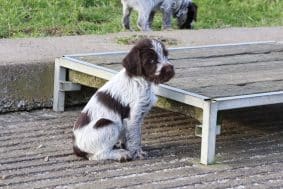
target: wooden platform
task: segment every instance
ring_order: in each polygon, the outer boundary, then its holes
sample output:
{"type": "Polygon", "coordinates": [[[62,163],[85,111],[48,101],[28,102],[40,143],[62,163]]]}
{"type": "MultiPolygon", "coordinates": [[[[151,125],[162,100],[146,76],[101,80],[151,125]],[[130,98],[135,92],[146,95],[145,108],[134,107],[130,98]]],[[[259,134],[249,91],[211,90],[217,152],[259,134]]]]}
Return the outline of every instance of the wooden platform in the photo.
{"type": "MultiPolygon", "coordinates": [[[[210,164],[214,162],[215,158],[215,145],[216,135],[220,133],[220,121],[218,112],[224,110],[270,104],[283,103],[283,44],[269,43],[230,44],[202,47],[188,47],[175,49],[171,49],[169,53],[170,59],[174,65],[176,70],[176,77],[164,85],[162,85],[156,89],[156,94],[166,99],[171,99],[169,103],[176,102],[197,107],[202,109],[202,125],[198,126],[199,130],[199,134],[202,138],[201,162],[205,164],[210,164]]],[[[80,86],[72,83],[85,84],[99,87],[104,81],[109,79],[122,68],[121,61],[126,52],[112,52],[109,53],[74,55],[67,56],[56,60],[54,94],[54,110],[59,111],[64,110],[64,91],[78,90],[80,86]],[[84,81],[79,73],[94,76],[95,82],[84,81]],[[70,79],[73,83],[68,82],[70,79]]],[[[178,106],[171,105],[172,110],[178,106]]]]}
{"type": "MultiPolygon", "coordinates": [[[[187,48],[170,51],[170,60],[174,65],[176,70],[176,74],[175,78],[167,83],[170,86],[187,91],[205,96],[211,99],[221,97],[226,97],[269,92],[279,91],[283,89],[283,44],[271,44],[266,44],[243,45],[233,46],[228,46],[213,48],[199,48],[193,49],[187,48]]],[[[113,55],[101,56],[87,56],[75,57],[80,60],[114,70],[118,71],[122,68],[121,61],[125,54],[111,54],[113,55]]]]}

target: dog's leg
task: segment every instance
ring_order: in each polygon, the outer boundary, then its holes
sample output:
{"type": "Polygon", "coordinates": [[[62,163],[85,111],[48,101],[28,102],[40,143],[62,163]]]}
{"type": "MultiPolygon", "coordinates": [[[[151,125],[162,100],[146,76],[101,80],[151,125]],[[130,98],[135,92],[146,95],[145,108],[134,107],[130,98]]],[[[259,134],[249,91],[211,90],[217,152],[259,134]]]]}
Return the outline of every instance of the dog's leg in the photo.
{"type": "Polygon", "coordinates": [[[114,147],[117,143],[123,136],[124,134],[123,135],[124,130],[122,124],[114,123],[106,126],[103,126],[103,128],[97,128],[98,132],[98,136],[100,140],[99,143],[100,148],[93,156],[89,157],[89,159],[102,160],[110,159],[122,162],[127,161],[131,159],[131,154],[128,150],[122,149],[115,149],[114,147]],[[101,130],[99,129],[105,129],[103,130],[99,131],[101,130]]]}
{"type": "Polygon", "coordinates": [[[163,29],[170,29],[171,27],[171,20],[173,12],[172,11],[172,0],[164,0],[161,6],[160,7],[162,14],[163,19],[163,23],[162,25],[163,29]]]}
{"type": "Polygon", "coordinates": [[[126,126],[126,149],[130,151],[131,154],[133,159],[143,159],[146,157],[147,153],[142,150],[141,145],[141,125],[143,121],[143,116],[141,115],[131,115],[131,119],[127,121],[126,126]]]}
{"type": "Polygon", "coordinates": [[[152,28],[152,25],[155,13],[153,10],[150,14],[149,19],[149,27],[152,28]]]}
{"type": "Polygon", "coordinates": [[[139,11],[138,16],[138,28],[143,31],[151,31],[151,29],[149,23],[149,17],[150,13],[149,10],[141,10],[143,11],[139,11]]]}
{"type": "Polygon", "coordinates": [[[122,22],[125,29],[130,30],[131,30],[130,25],[130,15],[132,10],[133,9],[129,7],[124,3],[122,1],[123,5],[123,15],[122,22]]]}
{"type": "Polygon", "coordinates": [[[83,152],[87,152],[87,156],[89,160],[108,160],[125,161],[131,159],[131,153],[124,149],[114,149],[115,144],[118,142],[121,136],[121,132],[123,131],[123,126],[121,122],[115,122],[109,119],[101,118],[95,122],[91,122],[86,126],[80,130],[74,130],[75,134],[76,144],[83,152]]]}
{"type": "MultiPolygon", "coordinates": [[[[126,145],[125,147],[126,143],[126,138],[125,134],[126,134],[125,128],[121,131],[120,136],[118,142],[115,144],[114,149],[126,149],[126,145]]],[[[125,125],[124,123],[123,125],[125,125]]]]}
{"type": "MultiPolygon", "coordinates": [[[[109,128],[112,126],[110,124],[109,127],[107,131],[106,131],[108,135],[103,137],[105,138],[104,139],[100,141],[105,143],[100,145],[102,146],[102,150],[89,157],[89,159],[94,160],[104,160],[108,159],[115,160],[120,162],[124,162],[132,159],[131,154],[128,150],[122,149],[115,149],[115,144],[116,146],[117,142],[125,140],[124,139],[125,131],[121,124],[112,124],[113,128],[109,128]],[[122,129],[117,129],[120,128],[122,129]]],[[[104,135],[101,132],[102,136],[104,135]]]]}
{"type": "Polygon", "coordinates": [[[171,27],[171,21],[172,13],[171,9],[169,10],[165,10],[162,12],[163,16],[163,28],[164,30],[172,28],[171,27]]]}

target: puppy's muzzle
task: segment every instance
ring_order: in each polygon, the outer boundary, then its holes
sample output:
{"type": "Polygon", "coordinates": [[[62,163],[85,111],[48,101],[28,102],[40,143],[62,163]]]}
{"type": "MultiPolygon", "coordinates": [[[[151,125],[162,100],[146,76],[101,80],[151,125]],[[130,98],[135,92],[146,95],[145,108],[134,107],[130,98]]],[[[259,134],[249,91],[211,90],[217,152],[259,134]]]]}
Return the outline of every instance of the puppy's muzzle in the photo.
{"type": "Polygon", "coordinates": [[[160,73],[159,78],[160,76],[160,83],[163,83],[168,81],[172,78],[174,77],[175,73],[174,66],[171,64],[167,64],[163,66],[160,73]]]}

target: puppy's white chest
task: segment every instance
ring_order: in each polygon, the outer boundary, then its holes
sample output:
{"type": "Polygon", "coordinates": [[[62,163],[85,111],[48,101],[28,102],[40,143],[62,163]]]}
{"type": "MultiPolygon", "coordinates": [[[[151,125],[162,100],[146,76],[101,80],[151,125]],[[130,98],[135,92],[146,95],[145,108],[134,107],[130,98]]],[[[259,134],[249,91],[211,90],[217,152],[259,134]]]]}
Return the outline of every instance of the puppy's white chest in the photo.
{"type": "Polygon", "coordinates": [[[155,96],[154,92],[151,87],[148,90],[144,91],[144,94],[141,94],[139,104],[141,110],[145,113],[149,111],[156,102],[157,101],[157,97],[155,96]]]}

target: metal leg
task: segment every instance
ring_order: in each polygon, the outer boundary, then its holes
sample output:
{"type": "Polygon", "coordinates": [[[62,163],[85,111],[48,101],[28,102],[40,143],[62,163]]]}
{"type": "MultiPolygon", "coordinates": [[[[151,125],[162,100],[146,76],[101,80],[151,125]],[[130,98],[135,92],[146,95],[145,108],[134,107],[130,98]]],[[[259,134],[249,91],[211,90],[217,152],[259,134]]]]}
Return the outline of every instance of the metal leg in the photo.
{"type": "Polygon", "coordinates": [[[203,115],[202,132],[201,151],[201,163],[206,165],[215,163],[215,148],[216,144],[217,126],[216,127],[217,119],[217,103],[209,102],[206,103],[203,109],[203,115]]]}
{"type": "Polygon", "coordinates": [[[65,92],[62,90],[61,89],[60,85],[61,81],[65,81],[66,79],[66,68],[61,67],[57,62],[58,60],[55,61],[54,79],[54,87],[53,104],[53,110],[56,111],[64,111],[65,97],[65,92]]]}

